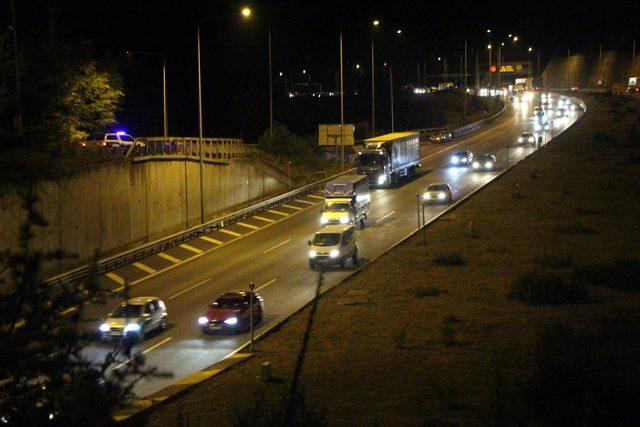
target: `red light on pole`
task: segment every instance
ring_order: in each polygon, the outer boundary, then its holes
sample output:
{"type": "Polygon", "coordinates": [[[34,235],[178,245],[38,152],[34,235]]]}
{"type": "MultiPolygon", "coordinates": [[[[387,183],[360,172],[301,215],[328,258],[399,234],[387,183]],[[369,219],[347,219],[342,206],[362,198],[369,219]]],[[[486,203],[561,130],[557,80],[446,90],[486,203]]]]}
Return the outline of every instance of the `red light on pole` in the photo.
{"type": "Polygon", "coordinates": [[[491,73],[495,73],[497,71],[497,67],[495,65],[491,65],[490,70],[491,73]]]}

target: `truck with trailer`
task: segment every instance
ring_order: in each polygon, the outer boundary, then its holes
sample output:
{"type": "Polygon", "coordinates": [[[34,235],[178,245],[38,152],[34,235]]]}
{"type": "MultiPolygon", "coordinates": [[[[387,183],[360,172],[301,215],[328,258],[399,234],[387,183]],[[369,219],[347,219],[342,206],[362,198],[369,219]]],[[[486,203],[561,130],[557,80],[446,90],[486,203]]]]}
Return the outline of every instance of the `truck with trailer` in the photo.
{"type": "Polygon", "coordinates": [[[397,132],[371,138],[364,141],[364,149],[358,153],[356,161],[358,175],[367,175],[372,186],[384,186],[388,188],[398,182],[400,178],[413,176],[420,163],[419,132],[397,132]]]}
{"type": "Polygon", "coordinates": [[[355,224],[360,223],[361,228],[365,226],[365,221],[369,212],[371,199],[369,189],[369,181],[367,176],[361,175],[343,175],[325,184],[325,205],[323,209],[320,222],[322,226],[330,224],[355,224]]]}

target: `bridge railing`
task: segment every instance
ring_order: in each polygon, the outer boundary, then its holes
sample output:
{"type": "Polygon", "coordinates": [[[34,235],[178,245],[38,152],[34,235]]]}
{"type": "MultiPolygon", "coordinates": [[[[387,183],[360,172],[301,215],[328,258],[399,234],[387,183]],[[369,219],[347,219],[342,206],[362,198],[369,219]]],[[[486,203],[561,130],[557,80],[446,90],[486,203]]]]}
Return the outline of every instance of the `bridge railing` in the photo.
{"type": "Polygon", "coordinates": [[[202,149],[202,157],[208,160],[241,158],[246,157],[248,153],[243,143],[242,139],[232,138],[202,138],[202,145],[199,138],[189,137],[147,137],[136,139],[136,144],[130,147],[126,154],[127,157],[137,157],[177,156],[195,158],[200,158],[200,149],[202,149]]]}

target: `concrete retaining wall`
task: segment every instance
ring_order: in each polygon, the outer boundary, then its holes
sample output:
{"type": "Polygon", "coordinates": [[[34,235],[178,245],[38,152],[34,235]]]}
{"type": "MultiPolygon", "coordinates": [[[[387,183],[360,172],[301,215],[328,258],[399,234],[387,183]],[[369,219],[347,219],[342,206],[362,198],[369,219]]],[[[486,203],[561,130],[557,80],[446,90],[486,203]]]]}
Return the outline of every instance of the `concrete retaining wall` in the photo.
{"type": "MultiPolygon", "coordinates": [[[[148,161],[144,162],[124,162],[104,165],[81,172],[67,179],[40,183],[38,189],[41,211],[50,225],[36,238],[37,249],[52,250],[60,248],[78,258],[46,267],[47,274],[58,273],[91,259],[95,250],[104,255],[117,251],[139,242],[155,239],[200,223],[200,194],[199,163],[192,161],[148,161]]],[[[204,163],[204,203],[207,220],[221,213],[287,189],[286,177],[270,174],[250,160],[233,160],[223,163],[204,163]]],[[[0,195],[0,250],[15,246],[20,225],[26,217],[18,194],[14,191],[8,191],[0,195]]]]}

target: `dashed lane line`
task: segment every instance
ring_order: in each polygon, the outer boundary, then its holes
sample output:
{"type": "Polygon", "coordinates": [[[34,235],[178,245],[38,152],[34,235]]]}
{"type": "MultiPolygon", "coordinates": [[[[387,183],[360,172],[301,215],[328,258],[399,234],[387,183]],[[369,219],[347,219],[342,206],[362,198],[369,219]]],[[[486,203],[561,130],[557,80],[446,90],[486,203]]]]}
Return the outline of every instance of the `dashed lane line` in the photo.
{"type": "Polygon", "coordinates": [[[125,281],[125,279],[115,273],[111,272],[110,272],[106,274],[107,277],[111,279],[117,283],[121,285],[124,285],[125,281]]]}
{"type": "Polygon", "coordinates": [[[280,212],[282,211],[272,210],[274,209],[270,210],[267,212],[271,212],[271,213],[283,216],[289,216],[289,214],[288,213],[280,212]]]}
{"type": "Polygon", "coordinates": [[[180,244],[179,246],[194,253],[199,254],[203,252],[204,251],[200,249],[183,243],[184,244],[180,244]]]}
{"type": "Polygon", "coordinates": [[[216,231],[218,231],[236,237],[242,236],[242,234],[229,230],[223,228],[216,231]]]}
{"type": "Polygon", "coordinates": [[[256,215],[255,214],[252,218],[266,222],[272,223],[276,221],[271,219],[266,218],[256,215]]]}
{"type": "Polygon", "coordinates": [[[282,204],[281,206],[296,210],[301,211],[303,210],[303,208],[290,205],[286,204],[282,204]]]}
{"type": "Polygon", "coordinates": [[[205,279],[207,280],[202,281],[171,296],[167,299],[171,300],[189,291],[206,283],[209,282],[210,279],[205,279]]]}
{"type": "MultiPolygon", "coordinates": [[[[141,352],[140,355],[143,355],[162,345],[166,343],[172,339],[172,337],[169,337],[165,339],[156,344],[141,352]]],[[[132,360],[128,359],[114,367],[114,370],[116,370],[127,364],[132,360]]]]}
{"type": "Polygon", "coordinates": [[[261,286],[254,290],[256,291],[256,292],[277,281],[275,278],[267,282],[261,286]]]}
{"type": "Polygon", "coordinates": [[[301,203],[307,204],[309,205],[313,205],[316,203],[300,199],[296,199],[295,201],[301,203]]]}
{"type": "Polygon", "coordinates": [[[287,239],[287,240],[280,243],[262,252],[262,254],[265,254],[280,247],[281,246],[291,241],[291,237],[290,239],[287,239]]]}
{"type": "Polygon", "coordinates": [[[307,194],[306,197],[310,197],[318,199],[320,199],[324,200],[326,198],[324,197],[311,194],[307,194]]]}
{"type": "Polygon", "coordinates": [[[139,262],[134,262],[133,265],[139,269],[151,274],[155,273],[157,270],[153,268],[139,262]]]}
{"type": "Polygon", "coordinates": [[[201,239],[208,242],[213,243],[217,245],[222,245],[223,243],[223,242],[209,237],[207,236],[200,236],[200,240],[201,239]]]}
{"type": "Polygon", "coordinates": [[[259,229],[260,227],[246,223],[242,222],[236,222],[235,224],[239,225],[243,227],[255,230],[259,229]]]}
{"type": "Polygon", "coordinates": [[[378,223],[384,220],[394,214],[396,212],[395,210],[387,214],[375,221],[377,223],[378,223]]]}
{"type": "Polygon", "coordinates": [[[177,258],[163,252],[161,252],[157,254],[157,255],[163,258],[176,264],[181,262],[181,260],[177,258]]]}

